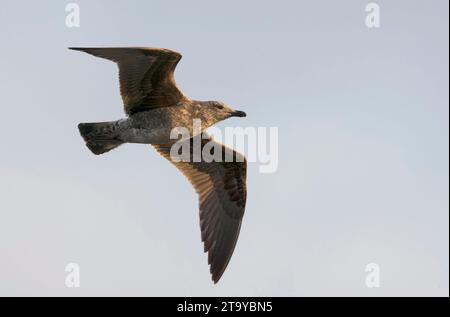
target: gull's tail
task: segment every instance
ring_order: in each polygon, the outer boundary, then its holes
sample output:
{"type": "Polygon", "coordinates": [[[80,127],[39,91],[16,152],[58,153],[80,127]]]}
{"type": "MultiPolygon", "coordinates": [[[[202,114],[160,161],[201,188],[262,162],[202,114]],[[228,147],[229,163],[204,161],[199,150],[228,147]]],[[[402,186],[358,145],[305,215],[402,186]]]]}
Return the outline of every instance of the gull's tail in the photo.
{"type": "Polygon", "coordinates": [[[100,123],[80,123],[78,126],[81,135],[85,141],[87,146],[93,153],[97,155],[102,154],[111,150],[115,148],[124,143],[118,137],[117,126],[116,122],[102,122],[100,123]]]}

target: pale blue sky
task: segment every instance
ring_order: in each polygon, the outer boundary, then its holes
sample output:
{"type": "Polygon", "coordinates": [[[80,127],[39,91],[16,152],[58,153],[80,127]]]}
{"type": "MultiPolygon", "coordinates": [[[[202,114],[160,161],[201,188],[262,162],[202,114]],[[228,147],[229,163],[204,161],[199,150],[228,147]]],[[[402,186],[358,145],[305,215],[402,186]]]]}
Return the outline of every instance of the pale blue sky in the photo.
{"type": "Polygon", "coordinates": [[[3,1],[0,8],[2,122],[0,129],[3,144],[0,157],[0,295],[201,295],[272,296],[351,295],[369,296],[390,295],[448,295],[449,267],[449,190],[448,1],[376,1],[381,7],[381,29],[368,29],[365,25],[365,1],[335,1],[75,1],[81,7],[81,27],[70,29],[65,27],[65,1],[44,1],[39,2],[3,1]],[[259,174],[257,164],[250,164],[248,178],[248,203],[239,241],[227,271],[218,285],[212,285],[200,238],[196,195],[184,177],[147,145],[126,145],[99,158],[89,153],[76,129],[77,123],[117,119],[123,116],[116,69],[113,63],[65,49],[69,46],[143,46],[166,47],[184,54],[175,76],[179,85],[189,97],[204,100],[218,99],[247,112],[247,118],[229,120],[219,126],[275,126],[279,128],[279,170],[273,174],[259,174]],[[81,265],[81,289],[66,289],[64,266],[71,261],[81,265]],[[366,263],[377,262],[381,268],[381,288],[369,289],[364,285],[366,263]]]}

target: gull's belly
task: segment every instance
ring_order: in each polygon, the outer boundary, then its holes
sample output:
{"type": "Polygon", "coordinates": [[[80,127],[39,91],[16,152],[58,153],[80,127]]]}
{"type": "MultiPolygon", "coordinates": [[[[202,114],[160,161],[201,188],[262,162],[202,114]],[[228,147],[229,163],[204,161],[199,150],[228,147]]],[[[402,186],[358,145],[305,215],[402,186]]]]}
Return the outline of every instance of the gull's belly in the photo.
{"type": "Polygon", "coordinates": [[[167,108],[160,108],[143,112],[137,113],[126,119],[122,119],[119,123],[121,132],[120,137],[122,141],[130,143],[159,144],[165,144],[177,141],[178,135],[173,139],[169,138],[173,128],[175,129],[179,127],[187,128],[191,134],[192,126],[190,114],[182,111],[183,107],[169,107],[167,108]]]}
{"type": "Polygon", "coordinates": [[[130,128],[126,130],[121,133],[120,138],[124,141],[130,143],[157,144],[166,144],[171,142],[170,137],[170,129],[163,127],[159,127],[161,128],[148,129],[130,128]]]}

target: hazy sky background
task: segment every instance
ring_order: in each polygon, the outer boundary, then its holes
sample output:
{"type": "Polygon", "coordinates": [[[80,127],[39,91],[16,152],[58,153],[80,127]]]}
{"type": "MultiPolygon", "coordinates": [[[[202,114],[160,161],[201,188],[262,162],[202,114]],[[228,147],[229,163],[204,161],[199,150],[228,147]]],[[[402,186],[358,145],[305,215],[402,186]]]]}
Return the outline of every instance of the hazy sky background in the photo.
{"type": "Polygon", "coordinates": [[[0,295],[160,295],[203,296],[422,295],[449,295],[449,186],[448,1],[376,1],[381,7],[381,29],[370,29],[365,26],[365,1],[179,1],[76,1],[81,7],[81,28],[65,27],[65,6],[69,1],[2,1],[0,8],[1,57],[0,62],[1,101],[0,210],[0,295]],[[279,168],[275,174],[259,174],[257,164],[248,165],[248,203],[239,241],[229,266],[218,286],[212,284],[200,236],[197,199],[192,188],[179,172],[147,145],[126,145],[103,156],[93,156],[85,146],[76,127],[79,122],[105,121],[123,117],[115,64],[65,48],[69,46],[142,46],[165,47],[181,52],[184,56],[177,68],[176,81],[189,97],[204,100],[218,99],[247,112],[247,118],[230,119],[219,126],[274,126],[279,128],[279,168]],[[66,263],[75,262],[81,266],[81,288],[71,290],[64,285],[66,263]],[[372,261],[381,266],[381,288],[370,289],[365,286],[365,266],[372,261]]]}

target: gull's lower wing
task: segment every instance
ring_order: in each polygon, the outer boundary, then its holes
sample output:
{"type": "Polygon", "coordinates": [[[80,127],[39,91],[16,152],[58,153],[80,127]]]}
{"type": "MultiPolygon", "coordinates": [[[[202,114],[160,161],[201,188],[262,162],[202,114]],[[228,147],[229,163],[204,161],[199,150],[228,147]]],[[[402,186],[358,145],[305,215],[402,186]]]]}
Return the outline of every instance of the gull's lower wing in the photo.
{"type": "Polygon", "coordinates": [[[193,138],[184,142],[190,142],[190,162],[173,162],[170,155],[171,145],[153,145],[159,153],[174,164],[189,180],[199,195],[201,236],[204,243],[204,249],[208,254],[208,261],[214,283],[218,282],[225,270],[233,253],[239,234],[246,203],[246,161],[243,155],[209,138],[202,138],[201,142],[202,148],[208,143],[213,148],[221,148],[223,158],[227,155],[233,158],[233,162],[204,162],[193,162],[193,138]]]}

